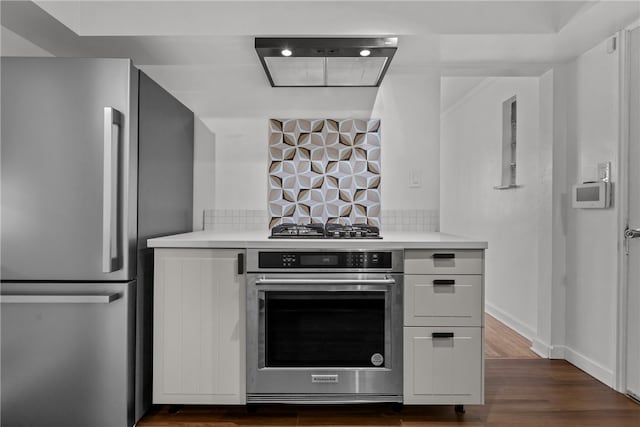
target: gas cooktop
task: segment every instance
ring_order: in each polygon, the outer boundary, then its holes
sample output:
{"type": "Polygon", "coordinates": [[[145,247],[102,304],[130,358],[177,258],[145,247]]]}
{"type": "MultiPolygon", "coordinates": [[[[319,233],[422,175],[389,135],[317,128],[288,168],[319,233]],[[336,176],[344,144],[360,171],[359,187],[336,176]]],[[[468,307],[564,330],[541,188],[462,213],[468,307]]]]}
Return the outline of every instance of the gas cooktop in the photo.
{"type": "Polygon", "coordinates": [[[277,225],[272,228],[270,238],[305,239],[381,239],[378,227],[364,224],[343,225],[339,224],[328,223],[326,224],[283,224],[277,225]]]}

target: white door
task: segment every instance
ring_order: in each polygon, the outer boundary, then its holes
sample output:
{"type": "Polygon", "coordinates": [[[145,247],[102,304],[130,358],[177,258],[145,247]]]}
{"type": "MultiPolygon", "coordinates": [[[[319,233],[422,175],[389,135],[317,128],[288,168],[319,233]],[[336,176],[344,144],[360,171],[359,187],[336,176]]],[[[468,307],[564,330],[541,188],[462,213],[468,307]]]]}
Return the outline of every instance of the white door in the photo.
{"type": "MultiPolygon", "coordinates": [[[[630,112],[629,123],[630,127],[629,144],[629,227],[633,229],[640,229],[640,27],[631,32],[630,43],[631,62],[630,85],[630,112]]],[[[640,238],[629,239],[628,276],[627,314],[627,353],[626,357],[627,363],[626,375],[627,393],[640,400],[640,238]]]]}

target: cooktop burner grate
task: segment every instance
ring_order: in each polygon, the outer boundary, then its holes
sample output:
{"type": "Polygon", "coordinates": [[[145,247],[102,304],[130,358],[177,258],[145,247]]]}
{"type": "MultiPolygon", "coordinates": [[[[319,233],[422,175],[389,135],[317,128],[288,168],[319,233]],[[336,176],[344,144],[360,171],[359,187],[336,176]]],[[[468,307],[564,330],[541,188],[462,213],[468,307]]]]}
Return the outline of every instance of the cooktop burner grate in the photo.
{"type": "Polygon", "coordinates": [[[283,224],[277,225],[272,228],[270,238],[304,239],[381,239],[378,227],[364,224],[341,225],[343,224],[326,223],[328,224],[283,224]]]}

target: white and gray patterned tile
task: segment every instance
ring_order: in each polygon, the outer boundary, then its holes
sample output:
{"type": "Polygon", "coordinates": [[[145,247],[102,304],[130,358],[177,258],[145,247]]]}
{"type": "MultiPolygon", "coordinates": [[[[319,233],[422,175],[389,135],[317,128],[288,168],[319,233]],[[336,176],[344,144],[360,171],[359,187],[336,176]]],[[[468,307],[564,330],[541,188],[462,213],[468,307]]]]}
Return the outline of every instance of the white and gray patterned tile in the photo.
{"type": "Polygon", "coordinates": [[[380,224],[380,119],[347,119],[343,120],[323,119],[271,119],[269,123],[269,153],[270,157],[269,172],[269,227],[283,223],[327,222],[380,224]]]}

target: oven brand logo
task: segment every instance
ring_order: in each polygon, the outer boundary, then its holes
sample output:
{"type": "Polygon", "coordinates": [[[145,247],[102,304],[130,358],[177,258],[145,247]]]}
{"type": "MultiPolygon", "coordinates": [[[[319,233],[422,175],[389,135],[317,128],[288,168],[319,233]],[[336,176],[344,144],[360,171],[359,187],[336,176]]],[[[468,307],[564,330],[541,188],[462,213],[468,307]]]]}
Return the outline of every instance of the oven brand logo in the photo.
{"type": "Polygon", "coordinates": [[[334,120],[330,119],[287,119],[271,119],[269,123],[269,200],[270,228],[280,223],[336,223],[351,224],[362,223],[380,227],[380,119],[363,120],[359,119],[334,120]]]}
{"type": "Polygon", "coordinates": [[[371,357],[371,362],[374,366],[378,367],[382,365],[384,361],[384,358],[382,354],[378,353],[374,353],[371,357]]]}

